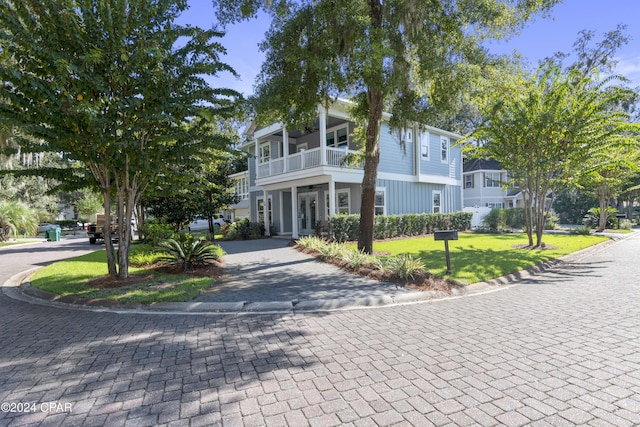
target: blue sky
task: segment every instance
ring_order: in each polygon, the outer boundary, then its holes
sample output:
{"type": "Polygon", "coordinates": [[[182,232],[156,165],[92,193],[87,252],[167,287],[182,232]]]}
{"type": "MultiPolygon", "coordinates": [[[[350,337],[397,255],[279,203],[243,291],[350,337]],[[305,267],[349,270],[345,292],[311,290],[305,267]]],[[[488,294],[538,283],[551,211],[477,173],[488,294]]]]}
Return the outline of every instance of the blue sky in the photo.
{"type": "MultiPolygon", "coordinates": [[[[509,53],[517,51],[532,64],[558,51],[570,52],[580,30],[586,29],[596,31],[596,40],[600,40],[605,33],[616,28],[617,24],[625,24],[632,41],[619,51],[617,72],[631,79],[634,86],[640,86],[640,0],[566,0],[554,7],[548,18],[538,18],[532,22],[517,36],[506,42],[492,43],[489,48],[496,53],[509,53]]],[[[269,26],[269,17],[258,19],[228,27],[222,43],[228,51],[223,60],[230,65],[241,75],[238,80],[230,75],[221,75],[216,84],[237,90],[247,95],[251,95],[254,82],[264,56],[258,49],[258,43],[263,40],[264,34],[269,26]]],[[[210,28],[215,22],[211,0],[189,0],[191,7],[181,18],[181,22],[186,22],[205,28],[210,28]]]]}

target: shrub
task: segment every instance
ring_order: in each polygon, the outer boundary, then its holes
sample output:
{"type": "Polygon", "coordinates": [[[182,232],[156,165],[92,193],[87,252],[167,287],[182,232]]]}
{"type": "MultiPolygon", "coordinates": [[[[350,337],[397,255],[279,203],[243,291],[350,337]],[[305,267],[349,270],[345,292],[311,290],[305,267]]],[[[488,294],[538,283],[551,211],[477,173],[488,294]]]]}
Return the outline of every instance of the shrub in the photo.
{"type": "Polygon", "coordinates": [[[405,280],[414,279],[415,275],[425,272],[426,268],[422,260],[418,258],[414,258],[411,254],[401,254],[393,257],[389,257],[381,261],[382,267],[381,271],[393,271],[396,276],[405,280]]]}
{"type": "Polygon", "coordinates": [[[621,219],[623,220],[619,220],[619,228],[622,229],[627,230],[631,230],[632,228],[632,223],[630,220],[626,219],[621,219]]]}
{"type": "Polygon", "coordinates": [[[146,220],[145,223],[143,233],[145,238],[145,242],[150,244],[154,246],[158,246],[162,240],[166,240],[172,238],[174,233],[173,228],[164,221],[165,220],[159,219],[146,220]]]}
{"type": "MultiPolygon", "coordinates": [[[[583,219],[583,225],[593,228],[599,228],[600,214],[601,211],[599,207],[595,207],[588,210],[583,219]]],[[[612,207],[607,207],[605,213],[607,218],[606,221],[606,228],[615,228],[618,221],[616,215],[618,212],[618,210],[612,207]]]]}
{"type": "Polygon", "coordinates": [[[522,229],[525,225],[525,214],[524,208],[509,208],[504,210],[505,216],[505,223],[507,227],[514,228],[518,228],[522,229]]]}
{"type": "Polygon", "coordinates": [[[243,240],[256,239],[265,236],[265,229],[263,224],[259,223],[250,222],[248,218],[245,218],[245,220],[226,225],[221,228],[224,240],[243,240]]]}
{"type": "Polygon", "coordinates": [[[582,235],[590,235],[591,231],[591,228],[587,226],[582,226],[582,227],[571,229],[569,233],[571,234],[582,235]]]}
{"type": "Polygon", "coordinates": [[[555,213],[549,212],[545,217],[545,222],[544,229],[547,230],[551,230],[556,229],[558,224],[559,218],[555,213]]]}
{"type": "Polygon", "coordinates": [[[506,223],[506,218],[504,209],[498,208],[493,208],[488,214],[484,216],[483,220],[483,224],[491,230],[497,231],[502,229],[506,223]]]}
{"type": "MultiPolygon", "coordinates": [[[[448,214],[408,214],[384,216],[380,215],[376,216],[374,222],[374,238],[379,239],[430,234],[437,230],[454,228],[461,231],[470,229],[472,213],[468,212],[457,212],[448,214]]],[[[338,214],[330,218],[330,238],[339,242],[352,241],[357,240],[359,227],[359,215],[355,214],[349,215],[338,214]]]]}
{"type": "Polygon", "coordinates": [[[151,245],[147,244],[139,244],[137,245],[131,245],[129,253],[129,261],[131,265],[136,266],[149,266],[154,264],[159,261],[161,255],[156,248],[151,245]]]}
{"type": "Polygon", "coordinates": [[[346,262],[352,268],[356,269],[360,267],[367,266],[376,266],[376,257],[357,250],[350,250],[343,254],[342,260],[346,262]]]}
{"type": "Polygon", "coordinates": [[[160,247],[162,253],[159,259],[166,262],[169,265],[181,265],[184,271],[189,271],[195,266],[202,265],[209,261],[219,259],[223,253],[222,249],[218,246],[210,243],[203,239],[196,240],[191,234],[185,233],[181,233],[174,239],[168,239],[161,242],[160,247]]]}

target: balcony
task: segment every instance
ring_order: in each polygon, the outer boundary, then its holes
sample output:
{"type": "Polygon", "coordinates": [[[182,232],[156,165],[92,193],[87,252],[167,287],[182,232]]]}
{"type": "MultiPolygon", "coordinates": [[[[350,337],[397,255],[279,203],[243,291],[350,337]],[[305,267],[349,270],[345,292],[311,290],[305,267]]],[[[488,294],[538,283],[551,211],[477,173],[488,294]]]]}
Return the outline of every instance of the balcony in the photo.
{"type": "Polygon", "coordinates": [[[356,166],[349,166],[343,165],[343,160],[346,156],[356,152],[345,148],[325,147],[326,153],[326,161],[323,165],[322,158],[322,147],[318,147],[293,154],[283,157],[275,158],[265,162],[257,164],[257,178],[260,179],[293,172],[311,169],[324,166],[339,168],[354,169],[363,169],[362,163],[356,166]]]}

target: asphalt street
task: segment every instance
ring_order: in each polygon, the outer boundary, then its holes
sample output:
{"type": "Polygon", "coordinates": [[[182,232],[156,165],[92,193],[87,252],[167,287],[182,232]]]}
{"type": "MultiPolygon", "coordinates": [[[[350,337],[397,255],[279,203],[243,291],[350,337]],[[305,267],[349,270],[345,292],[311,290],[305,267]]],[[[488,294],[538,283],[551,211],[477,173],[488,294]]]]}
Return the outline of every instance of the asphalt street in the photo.
{"type": "MultiPolygon", "coordinates": [[[[92,312],[24,303],[0,294],[0,426],[42,425],[53,426],[153,426],[157,425],[292,426],[480,425],[485,426],[556,425],[625,426],[640,425],[640,233],[516,284],[483,294],[404,305],[319,313],[259,315],[253,314],[185,314],[92,312]]],[[[0,282],[14,273],[89,249],[85,241],[39,244],[0,252],[0,282]],[[49,251],[57,243],[64,251],[49,251]]]]}

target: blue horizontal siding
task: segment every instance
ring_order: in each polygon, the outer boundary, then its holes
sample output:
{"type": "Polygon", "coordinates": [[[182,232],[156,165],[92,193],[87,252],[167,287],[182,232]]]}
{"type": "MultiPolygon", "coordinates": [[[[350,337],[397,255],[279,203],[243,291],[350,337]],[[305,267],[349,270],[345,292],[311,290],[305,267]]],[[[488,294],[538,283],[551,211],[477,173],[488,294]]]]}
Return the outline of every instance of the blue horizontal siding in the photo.
{"type": "Polygon", "coordinates": [[[409,175],[414,175],[414,149],[413,142],[406,142],[404,151],[400,144],[396,131],[391,131],[387,124],[382,124],[380,131],[380,163],[377,171],[382,172],[409,175]]]}

